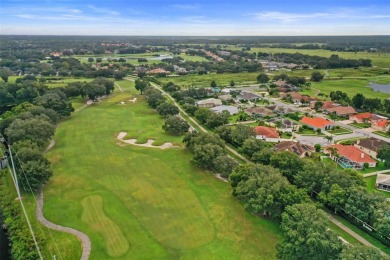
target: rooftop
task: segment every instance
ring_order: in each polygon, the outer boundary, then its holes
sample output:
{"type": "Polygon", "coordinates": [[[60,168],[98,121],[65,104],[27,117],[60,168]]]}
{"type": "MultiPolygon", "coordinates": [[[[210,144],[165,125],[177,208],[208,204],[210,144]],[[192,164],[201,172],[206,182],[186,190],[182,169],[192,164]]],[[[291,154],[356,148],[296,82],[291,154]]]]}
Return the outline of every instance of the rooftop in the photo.
{"type": "Polygon", "coordinates": [[[314,118],[307,117],[305,116],[299,121],[310,126],[317,128],[323,128],[327,126],[328,125],[333,125],[334,123],[330,121],[323,118],[318,117],[314,118]]]}
{"type": "Polygon", "coordinates": [[[276,130],[275,128],[263,126],[257,126],[256,128],[255,126],[255,131],[256,135],[261,135],[267,138],[279,138],[279,134],[276,130]]]}
{"type": "Polygon", "coordinates": [[[314,151],[314,147],[304,144],[298,143],[300,142],[288,141],[283,141],[278,144],[274,146],[275,150],[280,151],[289,151],[298,155],[301,155],[305,153],[306,152],[312,152],[314,151]]]}
{"type": "Polygon", "coordinates": [[[326,148],[327,151],[330,147],[336,148],[338,153],[340,157],[345,157],[349,159],[350,161],[360,163],[369,163],[376,162],[375,160],[371,158],[368,154],[362,151],[362,150],[355,146],[347,145],[335,144],[331,146],[326,148]]]}
{"type": "Polygon", "coordinates": [[[388,145],[390,144],[382,140],[371,137],[370,138],[362,139],[357,141],[357,145],[358,145],[373,151],[378,151],[380,147],[385,146],[383,145],[388,145]]]}
{"type": "Polygon", "coordinates": [[[237,114],[239,112],[237,107],[232,106],[220,105],[222,106],[217,106],[213,108],[209,109],[212,111],[216,113],[222,113],[223,111],[227,111],[232,115],[237,114]]]}
{"type": "Polygon", "coordinates": [[[329,113],[333,113],[334,112],[338,115],[349,115],[357,113],[355,109],[353,107],[349,106],[335,106],[337,107],[333,107],[326,109],[329,113]]]}

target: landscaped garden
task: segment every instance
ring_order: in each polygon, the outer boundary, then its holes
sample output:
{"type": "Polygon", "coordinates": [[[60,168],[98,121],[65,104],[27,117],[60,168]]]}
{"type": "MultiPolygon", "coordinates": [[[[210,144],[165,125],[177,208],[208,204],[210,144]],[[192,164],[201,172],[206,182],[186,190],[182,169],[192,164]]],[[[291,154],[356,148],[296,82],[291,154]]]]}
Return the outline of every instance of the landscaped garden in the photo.
{"type": "Polygon", "coordinates": [[[329,133],[335,135],[340,135],[353,133],[354,132],[350,130],[342,127],[337,126],[334,128],[326,131],[329,133]]]}

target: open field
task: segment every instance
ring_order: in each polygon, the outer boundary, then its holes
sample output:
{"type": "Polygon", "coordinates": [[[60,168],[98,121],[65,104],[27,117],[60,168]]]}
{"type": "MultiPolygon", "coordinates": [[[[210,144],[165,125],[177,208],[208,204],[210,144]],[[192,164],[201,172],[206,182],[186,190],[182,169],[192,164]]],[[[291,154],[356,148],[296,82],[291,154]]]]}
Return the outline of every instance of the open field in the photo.
{"type": "MultiPolygon", "coordinates": [[[[232,196],[229,184],[220,181],[210,174],[191,165],[190,160],[192,155],[183,148],[162,150],[125,145],[116,139],[117,134],[122,131],[128,132],[130,137],[146,140],[151,137],[158,143],[171,142],[181,146],[181,137],[173,137],[164,133],[161,128],[163,121],[133,89],[129,91],[128,87],[134,83],[122,80],[119,84],[127,90],[123,93],[118,93],[99,103],[88,107],[76,113],[69,119],[60,124],[55,137],[56,145],[47,155],[52,164],[54,175],[49,184],[44,187],[45,199],[44,213],[47,219],[56,223],[78,229],[87,234],[92,242],[91,259],[121,258],[126,259],[161,259],[174,258],[197,259],[260,259],[275,259],[275,246],[281,235],[277,223],[253,216],[244,210],[243,206],[232,196]],[[135,104],[128,102],[124,106],[119,103],[133,97],[137,95],[138,100],[135,104]]],[[[73,259],[70,252],[64,259],[73,259]]]]}
{"type": "Polygon", "coordinates": [[[87,78],[81,77],[77,78],[73,77],[59,77],[57,77],[62,79],[60,80],[49,80],[44,84],[51,88],[60,87],[65,87],[68,83],[79,82],[89,82],[95,79],[91,78],[87,78]]]}
{"type": "Polygon", "coordinates": [[[188,61],[199,62],[206,61],[208,60],[204,57],[195,55],[188,55],[184,53],[183,53],[179,55],[181,57],[188,61]]]}
{"type": "Polygon", "coordinates": [[[215,80],[218,85],[223,86],[229,86],[230,81],[233,80],[237,85],[254,84],[256,83],[256,78],[259,73],[253,72],[255,73],[225,73],[223,74],[211,73],[204,75],[187,75],[183,76],[173,77],[160,78],[159,80],[164,84],[171,81],[178,85],[186,87],[193,86],[210,87],[211,81],[215,80]]]}
{"type": "Polygon", "coordinates": [[[253,48],[248,52],[254,53],[252,52],[275,53],[300,53],[308,55],[312,55],[325,57],[329,57],[334,54],[339,55],[339,57],[349,59],[372,59],[372,65],[385,68],[390,68],[390,53],[378,53],[360,52],[354,53],[356,52],[337,52],[328,50],[318,49],[313,50],[305,49],[297,49],[275,48],[253,48]]]}

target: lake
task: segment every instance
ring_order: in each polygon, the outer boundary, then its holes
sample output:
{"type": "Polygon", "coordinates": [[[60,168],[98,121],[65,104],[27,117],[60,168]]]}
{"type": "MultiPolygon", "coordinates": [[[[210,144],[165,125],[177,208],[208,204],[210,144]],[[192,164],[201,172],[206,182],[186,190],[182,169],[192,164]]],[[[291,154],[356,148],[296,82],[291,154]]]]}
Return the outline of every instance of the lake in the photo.
{"type": "Polygon", "coordinates": [[[373,90],[382,92],[390,94],[390,84],[378,84],[371,82],[369,82],[370,87],[373,89],[373,90]]]}

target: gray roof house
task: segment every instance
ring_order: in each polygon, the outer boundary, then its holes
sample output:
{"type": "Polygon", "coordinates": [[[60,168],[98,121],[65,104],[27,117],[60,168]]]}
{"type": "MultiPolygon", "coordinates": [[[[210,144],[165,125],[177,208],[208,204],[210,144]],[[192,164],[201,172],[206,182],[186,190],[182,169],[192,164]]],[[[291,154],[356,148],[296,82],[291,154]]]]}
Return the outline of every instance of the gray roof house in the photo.
{"type": "Polygon", "coordinates": [[[259,95],[253,93],[247,92],[242,92],[237,96],[237,100],[243,100],[252,101],[256,101],[261,98],[259,95]]]}
{"type": "Polygon", "coordinates": [[[222,113],[223,111],[227,111],[232,115],[238,114],[239,112],[238,108],[233,106],[232,106],[220,105],[222,106],[217,106],[210,109],[212,111],[216,113],[222,113]]]}
{"type": "Polygon", "coordinates": [[[200,107],[208,108],[222,105],[222,101],[218,99],[210,98],[209,99],[201,100],[196,102],[196,104],[199,108],[200,107]]]}

